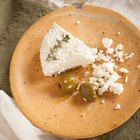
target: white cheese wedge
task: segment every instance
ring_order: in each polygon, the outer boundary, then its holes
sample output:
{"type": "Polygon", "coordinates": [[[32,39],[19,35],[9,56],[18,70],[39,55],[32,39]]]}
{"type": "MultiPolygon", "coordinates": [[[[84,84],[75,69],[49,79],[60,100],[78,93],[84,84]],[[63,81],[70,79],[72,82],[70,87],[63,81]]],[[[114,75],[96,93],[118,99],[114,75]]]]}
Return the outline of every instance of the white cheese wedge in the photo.
{"type": "Polygon", "coordinates": [[[78,66],[86,67],[89,64],[93,63],[95,60],[95,55],[93,54],[93,50],[87,46],[84,42],[75,37],[70,33],[57,24],[55,23],[53,23],[53,24],[45,36],[41,44],[40,55],[40,59],[43,72],[45,76],[51,76],[55,74],[59,74],[64,71],[78,66]],[[61,37],[66,35],[69,35],[70,39],[69,38],[68,42],[62,42],[61,47],[56,49],[54,54],[57,59],[58,60],[53,60],[47,61],[48,55],[49,54],[51,49],[57,44],[57,40],[61,41],[63,37],[61,37]]]}

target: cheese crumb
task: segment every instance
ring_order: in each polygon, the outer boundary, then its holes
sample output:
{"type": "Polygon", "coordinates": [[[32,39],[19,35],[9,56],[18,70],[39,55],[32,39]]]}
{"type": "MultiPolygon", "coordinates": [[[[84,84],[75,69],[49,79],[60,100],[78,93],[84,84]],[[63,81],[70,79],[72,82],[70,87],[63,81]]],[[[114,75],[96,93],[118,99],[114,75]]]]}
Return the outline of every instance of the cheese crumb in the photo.
{"type": "Polygon", "coordinates": [[[81,84],[78,84],[77,88],[75,89],[78,90],[79,90],[81,84]]]}
{"type": "Polygon", "coordinates": [[[123,51],[120,51],[116,52],[117,53],[113,56],[119,58],[120,60],[123,56],[124,52],[123,51]]]}
{"type": "Polygon", "coordinates": [[[133,57],[134,55],[133,51],[130,55],[126,54],[125,53],[125,58],[126,60],[133,57]]]}
{"type": "Polygon", "coordinates": [[[118,44],[116,48],[115,47],[115,51],[119,51],[123,50],[123,45],[122,44],[118,44]]]}
{"type": "Polygon", "coordinates": [[[86,113],[82,113],[81,116],[82,117],[84,117],[86,113]]]}
{"type": "Polygon", "coordinates": [[[87,70],[84,74],[84,76],[86,76],[90,74],[89,70],[88,72],[87,70]]]}
{"type": "Polygon", "coordinates": [[[103,78],[99,78],[98,81],[100,83],[99,86],[103,86],[105,84],[105,80],[103,78]]]}
{"type": "Polygon", "coordinates": [[[68,89],[72,88],[72,85],[70,85],[69,84],[68,89]]]}
{"type": "Polygon", "coordinates": [[[104,104],[105,102],[105,100],[101,100],[101,104],[104,104]]]}
{"type": "Polygon", "coordinates": [[[103,77],[105,72],[99,67],[98,67],[94,69],[93,74],[94,76],[99,78],[103,77]]]}
{"type": "Polygon", "coordinates": [[[97,82],[98,78],[94,77],[90,77],[89,79],[89,83],[93,83],[97,82]]]}
{"type": "Polygon", "coordinates": [[[115,110],[120,110],[121,109],[121,105],[119,104],[118,103],[115,107],[115,110]]]}
{"type": "MultiPolygon", "coordinates": [[[[101,95],[106,91],[109,89],[110,85],[111,84],[115,82],[120,78],[121,78],[119,74],[114,71],[115,64],[111,62],[107,62],[109,63],[104,63],[97,66],[98,65],[93,64],[92,67],[94,67],[93,74],[93,76],[89,78],[89,82],[93,84],[95,85],[93,86],[99,87],[99,95],[101,95]]],[[[116,86],[118,85],[115,85],[115,86],[111,88],[111,92],[113,92],[115,94],[121,94],[122,91],[122,87],[119,88],[121,88],[119,91],[116,86]]]]}
{"type": "Polygon", "coordinates": [[[103,95],[104,92],[108,90],[109,86],[109,83],[107,82],[100,88],[99,89],[99,95],[103,95]]]}
{"type": "Polygon", "coordinates": [[[79,25],[80,23],[80,21],[76,21],[76,24],[79,25]]]}
{"type": "Polygon", "coordinates": [[[92,66],[92,68],[97,68],[97,65],[93,63],[92,66]]]}
{"type": "Polygon", "coordinates": [[[108,48],[110,48],[113,42],[113,40],[108,38],[103,38],[102,41],[103,47],[108,48]]]}
{"type": "Polygon", "coordinates": [[[88,101],[84,98],[82,99],[86,102],[88,101]]]}
{"type": "Polygon", "coordinates": [[[98,53],[98,49],[96,48],[91,48],[93,54],[97,54],[98,53]]]}
{"type": "Polygon", "coordinates": [[[128,73],[129,71],[125,68],[121,68],[119,71],[122,73],[128,73]]]}
{"type": "Polygon", "coordinates": [[[120,35],[122,33],[118,32],[117,31],[117,35],[120,35]]]}
{"type": "Polygon", "coordinates": [[[124,59],[122,58],[118,61],[122,63],[123,61],[124,63],[124,59]]]}
{"type": "Polygon", "coordinates": [[[114,48],[108,48],[106,52],[106,53],[111,54],[115,53],[114,52],[114,48]]]}
{"type": "Polygon", "coordinates": [[[125,79],[125,83],[129,82],[128,81],[128,76],[126,76],[125,79]]]}
{"type": "Polygon", "coordinates": [[[103,63],[101,67],[102,69],[108,72],[113,73],[114,72],[114,68],[115,64],[111,62],[107,62],[109,63],[103,63]]]}
{"type": "Polygon", "coordinates": [[[111,83],[110,86],[109,90],[115,94],[116,94],[120,95],[123,91],[124,89],[122,84],[118,83],[111,83]]]}
{"type": "Polygon", "coordinates": [[[139,68],[140,68],[140,64],[136,67],[139,68]]]}

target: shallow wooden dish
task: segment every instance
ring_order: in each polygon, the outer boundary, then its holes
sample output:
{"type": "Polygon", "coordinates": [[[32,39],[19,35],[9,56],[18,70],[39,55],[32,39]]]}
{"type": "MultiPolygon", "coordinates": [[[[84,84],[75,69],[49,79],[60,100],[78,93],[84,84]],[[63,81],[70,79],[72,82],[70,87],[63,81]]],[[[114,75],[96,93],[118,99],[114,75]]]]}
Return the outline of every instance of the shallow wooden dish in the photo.
{"type": "MultiPolygon", "coordinates": [[[[91,6],[85,6],[81,9],[75,9],[75,7],[67,7],[55,11],[48,15],[43,17],[31,26],[26,32],[20,40],[13,55],[10,68],[10,80],[11,88],[14,98],[24,115],[36,126],[46,131],[60,136],[76,138],[87,138],[97,136],[106,133],[119,126],[131,117],[140,106],[140,70],[136,68],[139,63],[140,65],[140,46],[139,42],[140,38],[140,32],[132,23],[120,15],[110,10],[103,8],[91,6]],[[114,40],[113,44],[114,48],[116,44],[121,43],[125,46],[124,51],[127,52],[134,52],[136,56],[118,66],[127,68],[130,70],[128,83],[124,84],[125,91],[121,96],[117,96],[107,93],[94,103],[85,103],[77,93],[77,95],[67,96],[61,93],[57,84],[58,77],[45,77],[42,72],[40,64],[39,55],[40,44],[45,33],[49,30],[50,26],[54,22],[56,22],[74,35],[82,40],[91,47],[101,47],[101,39],[104,37],[112,38],[114,40]],[[118,111],[113,110],[117,103],[121,103],[122,109],[118,111]],[[105,105],[100,104],[101,99],[105,99],[105,105]],[[79,25],[75,24],[77,20],[81,21],[79,25]],[[117,36],[117,32],[121,32],[121,36],[117,36]],[[82,117],[82,113],[86,114],[82,117]]],[[[86,69],[84,68],[78,68],[69,72],[77,75],[81,77],[86,69]]],[[[88,66],[87,69],[91,69],[88,66]]]]}

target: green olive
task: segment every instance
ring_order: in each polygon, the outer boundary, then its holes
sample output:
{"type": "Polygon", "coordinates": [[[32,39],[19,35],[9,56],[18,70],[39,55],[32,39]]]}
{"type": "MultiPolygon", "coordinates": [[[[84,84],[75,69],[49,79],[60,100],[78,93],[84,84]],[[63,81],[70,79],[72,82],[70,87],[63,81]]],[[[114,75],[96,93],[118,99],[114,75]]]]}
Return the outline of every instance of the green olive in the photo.
{"type": "Polygon", "coordinates": [[[98,90],[94,89],[93,84],[89,83],[84,83],[80,85],[79,91],[82,97],[83,98],[87,100],[88,101],[92,101],[97,98],[97,91],[98,90]]]}
{"type": "Polygon", "coordinates": [[[65,76],[60,77],[58,81],[60,86],[60,87],[64,93],[71,94],[75,91],[79,84],[79,80],[78,77],[69,75],[65,75],[65,76]]]}

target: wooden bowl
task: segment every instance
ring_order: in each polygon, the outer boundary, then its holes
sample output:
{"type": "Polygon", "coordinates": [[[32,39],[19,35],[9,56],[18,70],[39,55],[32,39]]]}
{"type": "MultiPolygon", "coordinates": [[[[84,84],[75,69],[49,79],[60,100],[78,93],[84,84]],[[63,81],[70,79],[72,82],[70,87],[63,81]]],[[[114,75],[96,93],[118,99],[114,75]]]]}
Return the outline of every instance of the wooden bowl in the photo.
{"type": "MultiPolygon", "coordinates": [[[[122,16],[117,13],[107,9],[93,6],[85,6],[81,9],[75,9],[75,7],[70,6],[55,11],[50,14],[43,17],[32,25],[24,34],[17,45],[12,58],[10,69],[10,82],[13,95],[16,102],[23,113],[35,126],[53,134],[65,137],[78,138],[87,138],[97,136],[108,132],[119,126],[131,117],[140,106],[140,69],[137,69],[137,65],[140,64],[140,32],[132,23],[122,16]],[[127,83],[123,84],[125,89],[122,95],[118,96],[110,93],[106,93],[98,100],[92,103],[87,103],[82,100],[78,93],[71,96],[61,93],[57,81],[58,77],[44,77],[40,64],[39,55],[40,44],[44,36],[54,22],[58,23],[64,28],[83,41],[91,47],[101,47],[101,39],[104,37],[112,38],[114,40],[113,47],[118,43],[122,43],[124,46],[124,51],[129,53],[133,52],[135,53],[134,57],[120,64],[119,67],[125,67],[130,71],[128,75],[129,79],[127,83]],[[117,103],[121,104],[121,110],[116,110],[114,109],[117,103]],[[105,104],[99,103],[103,99],[105,100],[105,104]],[[76,21],[80,21],[80,25],[76,25],[76,21]],[[117,31],[122,34],[117,35],[117,31]],[[81,114],[85,113],[84,116],[81,114]]],[[[86,68],[78,68],[69,72],[82,77],[86,68]]],[[[123,74],[122,77],[126,77],[123,74]]]]}

